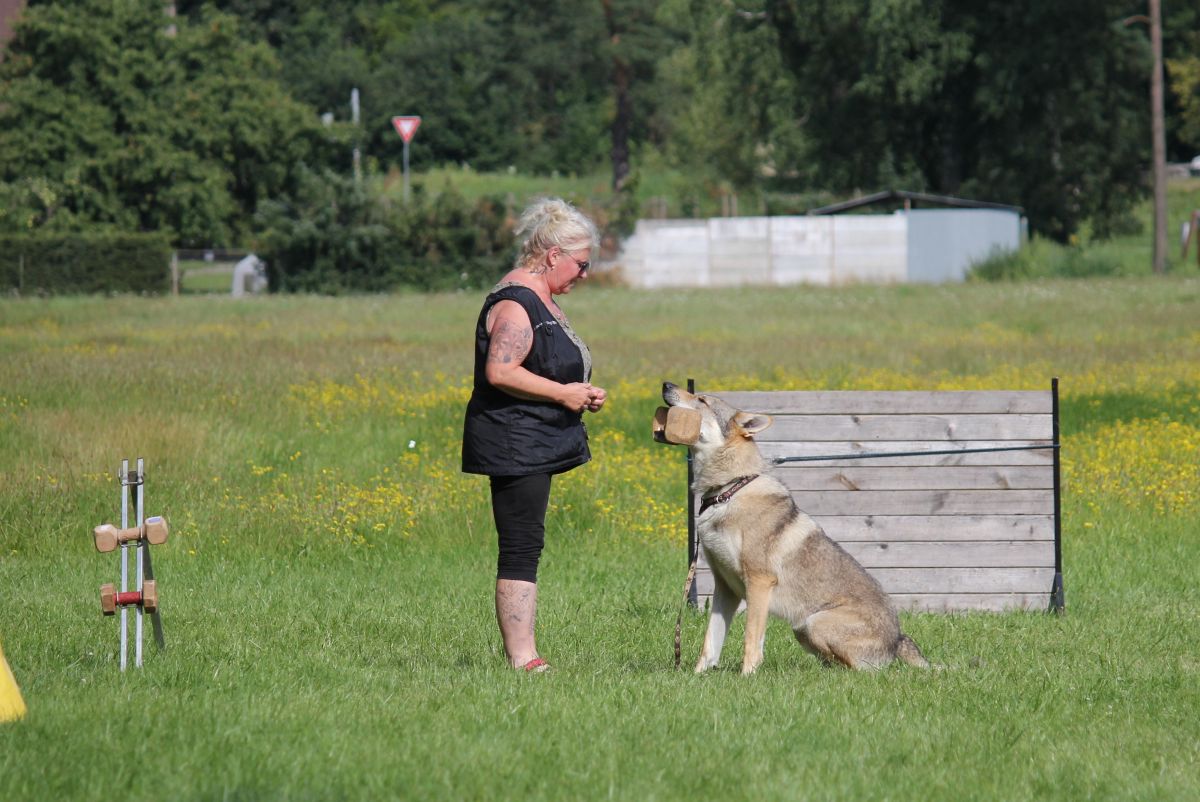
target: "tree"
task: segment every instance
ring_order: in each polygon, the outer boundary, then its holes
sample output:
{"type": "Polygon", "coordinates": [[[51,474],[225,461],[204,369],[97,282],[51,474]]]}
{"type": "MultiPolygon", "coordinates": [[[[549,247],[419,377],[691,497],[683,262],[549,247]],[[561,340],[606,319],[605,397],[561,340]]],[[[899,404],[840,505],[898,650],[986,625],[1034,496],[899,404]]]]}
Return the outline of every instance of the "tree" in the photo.
{"type": "Polygon", "coordinates": [[[1200,153],[1200,9],[1186,4],[1173,4],[1164,14],[1164,46],[1170,91],[1167,97],[1169,146],[1178,160],[1189,160],[1200,153]]]}
{"type": "Polygon", "coordinates": [[[712,119],[736,113],[741,142],[730,136],[731,173],[742,186],[768,184],[794,190],[830,190],[843,194],[895,187],[958,194],[1024,206],[1033,229],[1065,241],[1086,221],[1102,236],[1121,222],[1143,188],[1142,173],[1148,163],[1144,87],[1149,49],[1120,26],[1122,5],[1114,0],[1066,0],[1054,3],[1000,0],[766,0],[758,7],[697,2],[692,3],[694,17],[705,23],[696,36],[718,42],[714,47],[692,44],[699,77],[713,79],[692,94],[712,119]],[[761,50],[768,42],[776,47],[774,57],[761,50]]]}
{"type": "Polygon", "coordinates": [[[770,176],[783,176],[794,184],[808,186],[814,182],[803,138],[803,119],[795,117],[797,83],[783,64],[777,33],[767,22],[765,13],[702,0],[666,0],[661,13],[683,20],[688,41],[659,62],[653,124],[671,162],[683,166],[693,185],[684,189],[693,192],[699,185],[750,188],[761,185],[770,176]]]}
{"type": "Polygon", "coordinates": [[[0,178],[5,194],[17,197],[18,215],[6,215],[3,225],[75,229],[97,225],[135,231],[170,231],[179,245],[225,244],[242,235],[259,200],[293,188],[301,162],[323,160],[328,139],[312,110],[292,100],[278,82],[278,65],[268,48],[240,40],[236,18],[214,13],[200,23],[179,25],[177,36],[167,35],[162,4],[156,0],[84,0],[69,6],[51,4],[31,7],[20,23],[0,71],[0,178]]]}
{"type": "Polygon", "coordinates": [[[476,0],[464,13],[434,15],[422,28],[403,39],[389,42],[369,83],[371,151],[395,159],[401,146],[387,122],[391,115],[405,113],[422,115],[422,131],[413,144],[413,158],[421,163],[466,162],[487,170],[513,166],[537,173],[590,171],[603,157],[602,136],[606,126],[607,66],[600,46],[605,39],[598,5],[571,7],[548,0],[476,0]]]}
{"type": "Polygon", "coordinates": [[[675,36],[665,17],[657,15],[660,3],[643,0],[600,0],[608,40],[606,50],[609,60],[609,82],[612,88],[612,120],[610,125],[612,177],[612,189],[618,193],[624,188],[630,173],[631,144],[636,140],[650,140],[648,122],[653,113],[652,95],[643,89],[653,84],[658,63],[668,50],[675,36]]]}
{"type": "Polygon", "coordinates": [[[1171,90],[1178,100],[1180,114],[1177,132],[1179,138],[1185,145],[1189,145],[1192,153],[1200,153],[1200,55],[1193,55],[1167,61],[1170,77],[1171,90]]]}
{"type": "Polygon", "coordinates": [[[1178,161],[1189,161],[1200,152],[1200,7],[1196,3],[1171,3],[1163,5],[1163,46],[1168,78],[1168,91],[1166,97],[1166,113],[1168,158],[1178,161]]]}
{"type": "MultiPolygon", "coordinates": [[[[215,5],[242,18],[251,33],[277,49],[286,83],[297,98],[344,120],[352,87],[361,89],[364,144],[368,154],[384,160],[398,159],[402,147],[388,121],[396,114],[422,115],[422,131],[412,144],[413,159],[419,164],[466,163],[485,169],[516,167],[535,172],[589,172],[607,156],[613,165],[614,185],[623,185],[638,144],[654,140],[662,129],[654,124],[658,96],[654,89],[656,66],[679,36],[669,19],[657,13],[661,0],[610,0],[573,6],[540,0],[220,0],[215,5]]],[[[181,0],[180,12],[195,17],[206,5],[200,0],[181,0]]]]}
{"type": "Polygon", "coordinates": [[[944,96],[947,78],[962,68],[970,55],[968,37],[945,23],[942,2],[924,3],[913,0],[842,0],[822,3],[797,0],[766,3],[766,16],[777,35],[782,61],[797,83],[796,115],[804,121],[804,132],[814,170],[810,179],[839,191],[903,183],[914,189],[936,188],[938,173],[945,172],[951,185],[957,180],[955,166],[946,164],[942,150],[950,144],[938,116],[944,113],[958,116],[952,102],[944,96]]]}

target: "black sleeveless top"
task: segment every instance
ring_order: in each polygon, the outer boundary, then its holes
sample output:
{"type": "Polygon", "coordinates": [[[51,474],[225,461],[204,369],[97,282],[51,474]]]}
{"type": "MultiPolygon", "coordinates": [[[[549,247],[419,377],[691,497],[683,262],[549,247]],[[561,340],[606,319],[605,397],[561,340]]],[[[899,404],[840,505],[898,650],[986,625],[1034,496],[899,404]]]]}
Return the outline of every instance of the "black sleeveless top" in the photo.
{"type": "Polygon", "coordinates": [[[462,449],[462,471],[495,476],[519,476],[540,473],[561,473],[589,461],[590,453],[581,413],[574,413],[557,403],[519,399],[489,384],[485,372],[490,337],[487,331],[487,314],[498,301],[511,300],[520,304],[529,317],[533,331],[532,347],[522,365],[533,373],[560,383],[582,382],[590,379],[590,356],[586,347],[570,329],[553,315],[532,289],[519,284],[499,285],[485,300],[476,326],[473,392],[466,408],[462,449]]]}

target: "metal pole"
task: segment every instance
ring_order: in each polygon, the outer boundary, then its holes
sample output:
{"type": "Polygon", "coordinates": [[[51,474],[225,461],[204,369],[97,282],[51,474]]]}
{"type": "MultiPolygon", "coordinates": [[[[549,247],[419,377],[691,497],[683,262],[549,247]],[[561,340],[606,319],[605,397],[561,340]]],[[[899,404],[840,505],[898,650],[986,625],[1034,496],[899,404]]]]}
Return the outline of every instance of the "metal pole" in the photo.
{"type": "Polygon", "coordinates": [[[811,456],[776,457],[770,461],[776,465],[798,462],[833,461],[901,457],[918,457],[952,455],[976,453],[1007,452],[1033,450],[1058,449],[1059,445],[1055,443],[1048,445],[1037,445],[998,447],[953,449],[899,452],[869,452],[811,456]]]}
{"type": "MultiPolygon", "coordinates": [[[[1054,518],[1055,573],[1051,593],[1050,603],[1052,612],[1063,613],[1065,606],[1065,597],[1063,584],[1061,534],[1061,493],[1060,470],[1060,448],[1055,448],[1053,452],[1054,518]]],[[[1058,377],[1053,377],[1052,382],[1052,433],[1054,444],[1058,445],[1060,439],[1058,377]]]]}
{"type": "Polygon", "coordinates": [[[409,159],[409,144],[406,140],[403,144],[403,193],[404,201],[407,205],[410,199],[409,159]]]}
{"type": "Polygon", "coordinates": [[[1197,266],[1200,267],[1200,210],[1193,211],[1191,219],[1191,230],[1192,232],[1190,236],[1195,238],[1197,242],[1197,266]]]}
{"type": "MultiPolygon", "coordinates": [[[[121,505],[121,522],[122,529],[128,528],[129,486],[128,459],[123,459],[121,463],[121,484],[122,488],[121,505]]],[[[127,608],[122,606],[120,613],[120,670],[125,672],[127,665],[127,608]]],[[[127,542],[120,545],[120,554],[121,592],[126,592],[128,588],[127,542]]]]}
{"type": "MultiPolygon", "coordinates": [[[[692,486],[694,479],[694,470],[691,449],[686,449],[687,475],[686,503],[688,526],[688,563],[689,567],[697,559],[698,549],[695,528],[694,500],[692,492],[692,486]]],[[[698,597],[696,587],[693,582],[688,591],[688,603],[694,607],[698,605],[698,597]]],[[[690,377],[687,381],[687,389],[690,394],[695,394],[695,381],[690,377]]]]}
{"type": "MultiPolygon", "coordinates": [[[[144,460],[140,456],[137,460],[136,521],[136,526],[141,527],[144,520],[144,460]]],[[[141,667],[143,660],[142,646],[143,642],[143,605],[139,604],[136,611],[135,658],[135,667],[141,667]]],[[[144,591],[144,566],[143,559],[144,549],[148,547],[144,540],[139,539],[135,548],[136,557],[137,591],[140,593],[144,591]]]]}
{"type": "Polygon", "coordinates": [[[1161,4],[1160,0],[1149,0],[1151,41],[1153,56],[1153,71],[1151,85],[1154,187],[1154,225],[1153,268],[1154,274],[1164,274],[1166,270],[1167,244],[1167,215],[1163,70],[1161,4]]]}

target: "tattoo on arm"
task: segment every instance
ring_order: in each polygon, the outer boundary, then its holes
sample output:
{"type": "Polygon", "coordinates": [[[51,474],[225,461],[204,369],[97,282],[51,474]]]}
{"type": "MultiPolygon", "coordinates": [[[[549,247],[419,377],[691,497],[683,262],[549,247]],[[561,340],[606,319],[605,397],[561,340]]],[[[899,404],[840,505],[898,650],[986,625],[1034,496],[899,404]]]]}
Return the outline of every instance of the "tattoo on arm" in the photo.
{"type": "Polygon", "coordinates": [[[497,324],[491,335],[487,357],[487,361],[507,364],[512,363],[521,364],[532,348],[532,328],[501,319],[497,324]]]}

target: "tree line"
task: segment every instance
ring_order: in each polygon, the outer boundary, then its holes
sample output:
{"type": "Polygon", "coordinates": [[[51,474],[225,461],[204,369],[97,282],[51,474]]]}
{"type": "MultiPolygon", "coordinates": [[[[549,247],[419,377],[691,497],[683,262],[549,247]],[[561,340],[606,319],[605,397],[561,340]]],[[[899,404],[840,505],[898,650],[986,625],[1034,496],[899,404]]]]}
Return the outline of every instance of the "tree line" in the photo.
{"type": "MultiPolygon", "coordinates": [[[[1145,11],[1143,3],[1102,0],[597,0],[573,4],[534,0],[180,0],[168,19],[162,0],[33,0],[0,61],[0,231],[75,230],[166,231],[180,246],[243,242],[262,227],[267,200],[274,217],[318,175],[350,172],[349,149],[358,147],[370,172],[399,163],[401,143],[388,122],[396,114],[420,114],[423,124],[411,147],[415,164],[468,164],[477,169],[572,174],[608,170],[614,193],[630,193],[647,162],[675,167],[701,193],[722,187],[764,199],[769,209],[798,210],[769,199],[838,196],[894,188],[959,195],[1023,206],[1034,230],[1062,241],[1083,229],[1102,237],[1130,225],[1130,207],[1145,191],[1149,157],[1149,33],[1132,19],[1145,11]],[[358,89],[362,119],[354,125],[349,98],[358,89]]],[[[1200,152],[1200,6],[1167,2],[1163,28],[1168,70],[1168,140],[1171,157],[1183,161],[1200,152]]]]}

